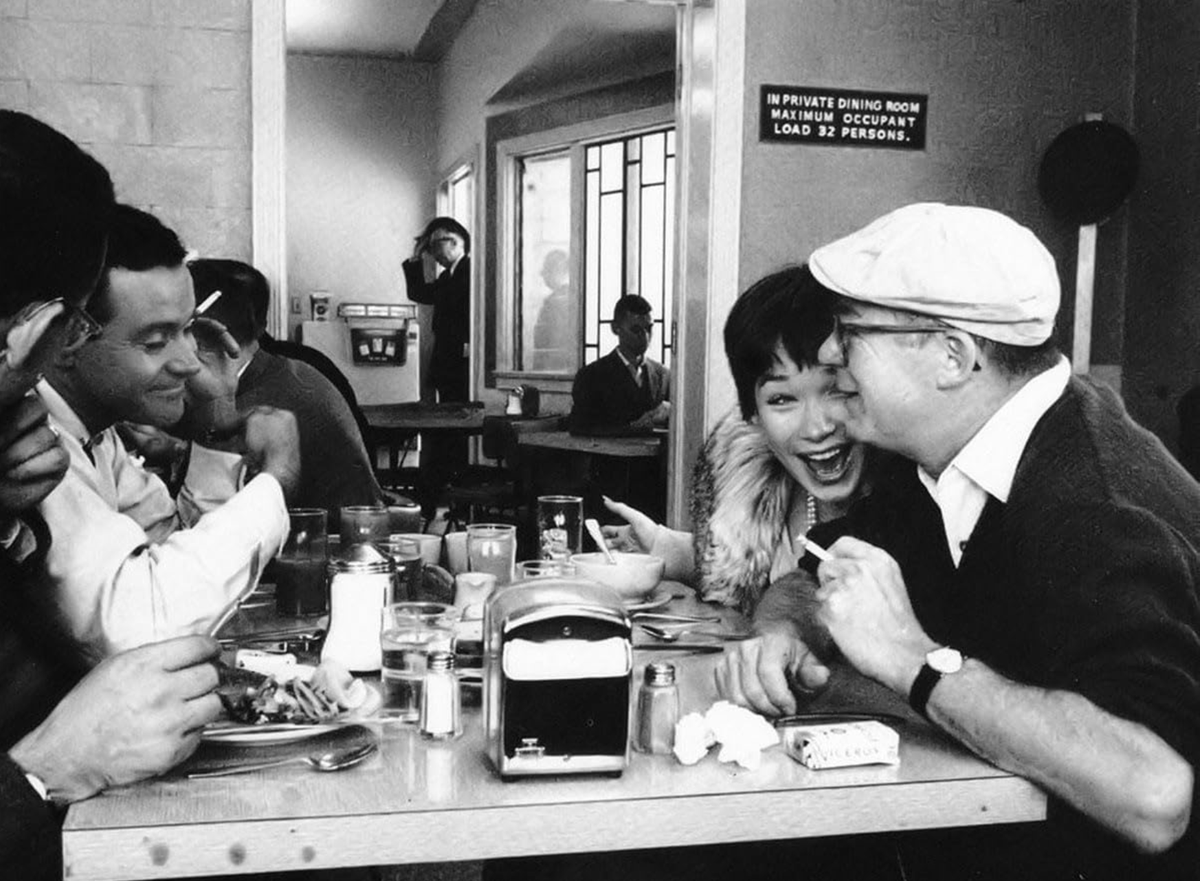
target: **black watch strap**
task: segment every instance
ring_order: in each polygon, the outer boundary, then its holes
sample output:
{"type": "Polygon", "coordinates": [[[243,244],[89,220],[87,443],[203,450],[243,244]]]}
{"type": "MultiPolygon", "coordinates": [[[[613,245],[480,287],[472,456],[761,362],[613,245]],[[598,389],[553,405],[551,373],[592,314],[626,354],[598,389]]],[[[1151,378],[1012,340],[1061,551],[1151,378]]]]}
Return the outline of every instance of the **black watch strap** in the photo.
{"type": "Polygon", "coordinates": [[[928,663],[924,663],[917,675],[911,687],[908,699],[910,707],[923,717],[928,718],[927,710],[927,704],[933,689],[940,680],[943,674],[935,669],[928,663]]]}

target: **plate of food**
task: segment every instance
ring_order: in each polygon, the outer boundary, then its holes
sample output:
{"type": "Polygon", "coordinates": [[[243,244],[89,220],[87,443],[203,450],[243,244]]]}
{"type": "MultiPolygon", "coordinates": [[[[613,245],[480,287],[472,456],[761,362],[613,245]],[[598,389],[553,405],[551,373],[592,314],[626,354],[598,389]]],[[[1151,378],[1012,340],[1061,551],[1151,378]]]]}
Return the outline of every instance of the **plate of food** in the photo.
{"type": "Polygon", "coordinates": [[[225,712],[225,718],[206,727],[201,734],[202,740],[239,745],[262,745],[283,743],[315,736],[345,725],[360,722],[374,714],[382,703],[380,693],[364,681],[354,677],[338,665],[324,662],[307,676],[278,677],[243,668],[222,666],[218,694],[225,712]]]}

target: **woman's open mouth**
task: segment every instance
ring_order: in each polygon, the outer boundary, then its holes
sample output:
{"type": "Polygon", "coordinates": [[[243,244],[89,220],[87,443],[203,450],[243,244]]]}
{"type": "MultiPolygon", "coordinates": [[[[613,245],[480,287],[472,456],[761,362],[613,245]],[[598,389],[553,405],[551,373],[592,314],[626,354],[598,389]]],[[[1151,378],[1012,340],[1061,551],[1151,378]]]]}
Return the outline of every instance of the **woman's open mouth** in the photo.
{"type": "Polygon", "coordinates": [[[851,467],[853,447],[851,444],[845,444],[812,454],[797,454],[797,458],[801,460],[812,476],[821,483],[832,484],[839,482],[845,477],[851,467]]]}

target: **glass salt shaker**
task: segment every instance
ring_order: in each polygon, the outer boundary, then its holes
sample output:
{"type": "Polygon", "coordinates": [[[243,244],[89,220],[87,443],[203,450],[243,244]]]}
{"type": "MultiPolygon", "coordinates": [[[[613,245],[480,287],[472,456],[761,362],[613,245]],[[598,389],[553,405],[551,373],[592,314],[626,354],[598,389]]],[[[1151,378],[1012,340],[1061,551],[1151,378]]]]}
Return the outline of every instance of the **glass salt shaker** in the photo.
{"type": "Polygon", "coordinates": [[[455,670],[453,653],[445,651],[433,651],[428,654],[426,672],[423,683],[420,707],[419,728],[422,737],[429,739],[451,739],[462,735],[460,684],[455,670]]]}
{"type": "Polygon", "coordinates": [[[637,727],[635,733],[634,748],[641,752],[657,754],[668,754],[672,751],[674,740],[674,729],[679,717],[679,694],[675,679],[675,668],[671,663],[649,663],[645,669],[644,680],[639,690],[637,705],[637,727]]]}

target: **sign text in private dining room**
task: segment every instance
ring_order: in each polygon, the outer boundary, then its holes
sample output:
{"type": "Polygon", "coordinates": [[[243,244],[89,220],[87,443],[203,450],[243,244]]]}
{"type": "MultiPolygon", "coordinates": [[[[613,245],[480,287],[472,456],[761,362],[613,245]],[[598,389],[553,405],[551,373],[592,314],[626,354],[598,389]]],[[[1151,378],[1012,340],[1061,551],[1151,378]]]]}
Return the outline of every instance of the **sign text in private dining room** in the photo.
{"type": "Polygon", "coordinates": [[[760,92],[760,141],[920,150],[924,149],[928,103],[928,95],[794,86],[762,85],[760,92]]]}

